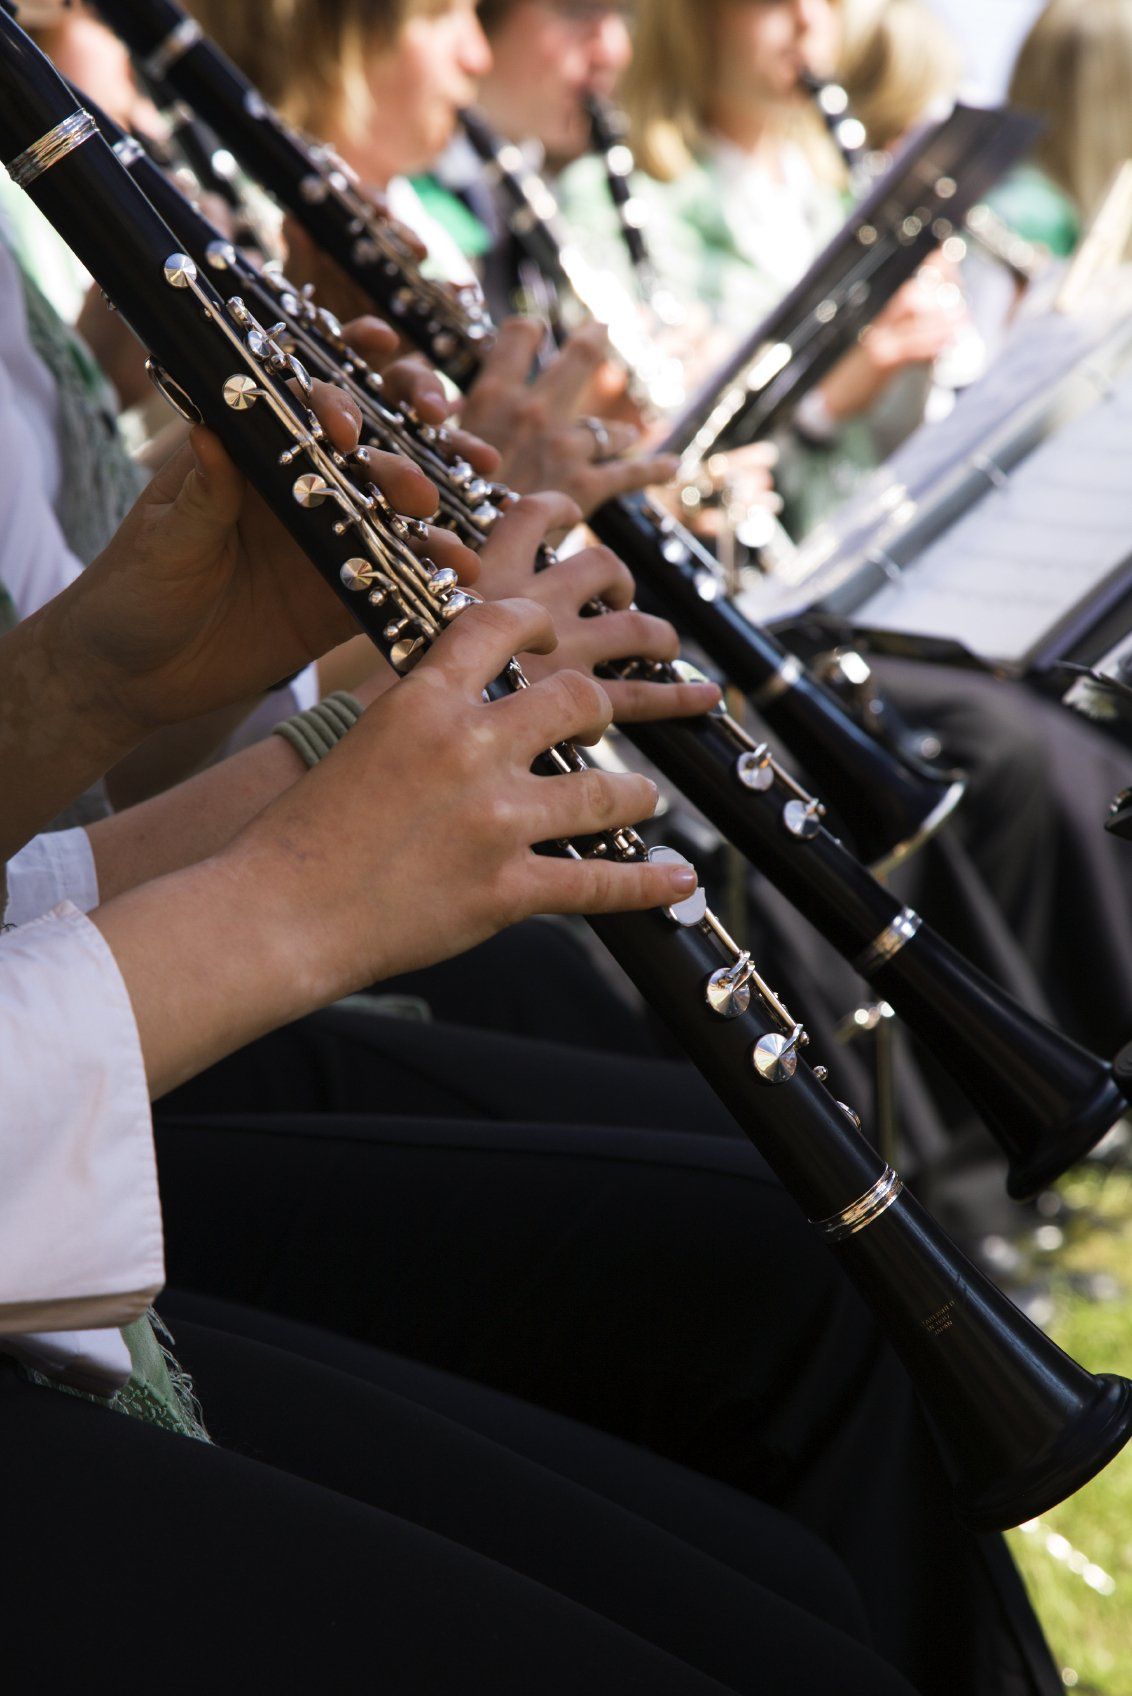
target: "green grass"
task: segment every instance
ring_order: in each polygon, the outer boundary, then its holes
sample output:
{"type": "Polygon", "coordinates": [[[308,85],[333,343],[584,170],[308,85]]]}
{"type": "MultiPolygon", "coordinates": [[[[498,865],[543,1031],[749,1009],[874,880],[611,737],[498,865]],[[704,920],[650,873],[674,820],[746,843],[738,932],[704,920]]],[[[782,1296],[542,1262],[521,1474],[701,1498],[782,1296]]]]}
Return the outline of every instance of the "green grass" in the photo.
{"type": "MultiPolygon", "coordinates": [[[[1132,1696],[1132,1448],[1132,1444],[1108,1468],[1074,1497],[1045,1516],[1035,1531],[1011,1533],[1010,1540],[1054,1652],[1066,1672],[1066,1683],[1081,1696],[1132,1696]],[[1093,1564],[1086,1574],[1099,1584],[1098,1566],[1112,1580],[1112,1594],[1100,1593],[1066,1562],[1067,1551],[1058,1538],[1072,1546],[1071,1561],[1080,1569],[1082,1556],[1093,1564]],[[1052,1534],[1055,1553],[1046,1546],[1052,1534]]],[[[1068,1201],[1088,1210],[1089,1223],[1068,1227],[1064,1246],[1044,1259],[1041,1270],[1051,1275],[1056,1310],[1047,1328],[1063,1348],[1087,1368],[1132,1374],[1132,1173],[1089,1168],[1067,1179],[1060,1188],[1068,1201]],[[1087,1278],[1113,1277],[1121,1288],[1117,1300],[1098,1301],[1083,1288],[1087,1278]]]]}

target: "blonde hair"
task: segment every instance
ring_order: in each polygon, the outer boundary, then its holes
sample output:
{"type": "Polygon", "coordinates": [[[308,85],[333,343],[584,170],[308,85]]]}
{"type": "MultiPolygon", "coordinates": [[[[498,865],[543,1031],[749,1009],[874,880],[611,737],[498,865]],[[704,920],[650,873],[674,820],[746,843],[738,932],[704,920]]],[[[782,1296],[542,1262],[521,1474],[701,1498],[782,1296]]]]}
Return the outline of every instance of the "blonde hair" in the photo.
{"type": "Polygon", "coordinates": [[[886,151],[945,98],[952,99],[961,79],[961,55],[952,34],[922,0],[842,0],[843,25],[839,77],[849,96],[851,108],[864,127],[871,150],[886,151]]]}
{"type": "MultiPolygon", "coordinates": [[[[716,57],[713,24],[719,13],[721,0],[637,0],[633,33],[634,53],[622,85],[622,100],[629,120],[631,146],[642,169],[657,180],[672,181],[687,172],[711,140],[710,116],[715,84],[716,57]]],[[[781,113],[782,137],[793,139],[806,150],[818,175],[835,183],[844,180],[841,165],[819,117],[808,103],[781,113]]]]}
{"type": "Polygon", "coordinates": [[[1086,222],[1097,209],[1117,168],[1132,152],[1128,105],[1132,86],[1132,0],[1050,0],[1026,37],[1016,61],[1010,87],[1010,103],[1046,118],[1048,127],[1034,147],[1032,158],[1072,198],[1086,222]]]}
{"type": "Polygon", "coordinates": [[[187,0],[188,7],[200,24],[270,102],[291,122],[315,135],[360,133],[370,120],[372,110],[366,76],[367,59],[393,44],[406,19],[418,8],[416,0],[187,0]]]}

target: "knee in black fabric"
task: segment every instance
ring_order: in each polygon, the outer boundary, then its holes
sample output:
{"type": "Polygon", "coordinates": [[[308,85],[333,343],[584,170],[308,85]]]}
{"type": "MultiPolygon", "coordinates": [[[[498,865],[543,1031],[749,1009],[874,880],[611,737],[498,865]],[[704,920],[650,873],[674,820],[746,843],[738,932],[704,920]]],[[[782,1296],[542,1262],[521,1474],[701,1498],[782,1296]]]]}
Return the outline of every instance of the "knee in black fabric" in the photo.
{"type": "MultiPolygon", "coordinates": [[[[269,1349],[250,1365],[252,1377],[229,1387],[246,1405],[265,1394],[252,1436],[269,1462],[207,1448],[46,1389],[0,1384],[0,1466],[8,1530],[21,1549],[16,1599],[5,1625],[5,1667],[22,1688],[35,1688],[62,1594],[87,1666],[119,1670],[123,1655],[161,1666],[162,1687],[172,1691],[378,1687],[433,1696],[456,1690],[499,1696],[575,1696],[580,1689],[615,1696],[637,1688],[667,1696],[819,1695],[836,1674],[839,1690],[859,1696],[908,1696],[908,1686],[883,1662],[836,1631],[748,1585],[752,1614],[744,1620],[728,1607],[675,1623],[693,1651],[685,1658],[520,1571],[345,1490],[325,1487],[284,1466],[275,1450],[281,1429],[293,1436],[308,1415],[311,1393],[329,1423],[329,1465],[348,1465],[350,1443],[373,1455],[373,1393],[363,1391],[366,1417],[350,1430],[341,1375],[292,1365],[269,1349]],[[43,1510],[53,1491],[68,1502],[67,1525],[43,1510]],[[695,1664],[723,1662],[736,1659],[734,1683],[695,1664]],[[759,1644],[759,1656],[741,1649],[744,1635],[759,1644]]],[[[651,1609],[638,1575],[613,1611],[651,1609]]],[[[233,1351],[222,1344],[200,1363],[205,1378],[233,1351]]],[[[660,1636],[671,1635],[671,1620],[657,1620],[660,1636]]]]}
{"type": "Polygon", "coordinates": [[[772,1496],[787,1486],[812,1434],[811,1405],[827,1421],[840,1394],[856,1394],[861,1374],[874,1370],[878,1344],[873,1323],[839,1270],[753,1152],[741,1144],[672,1135],[541,1126],[482,1127],[412,1121],[328,1121],[300,1118],[161,1126],[158,1139],[171,1280],[181,1286],[266,1307],[488,1383],[772,1496]]]}

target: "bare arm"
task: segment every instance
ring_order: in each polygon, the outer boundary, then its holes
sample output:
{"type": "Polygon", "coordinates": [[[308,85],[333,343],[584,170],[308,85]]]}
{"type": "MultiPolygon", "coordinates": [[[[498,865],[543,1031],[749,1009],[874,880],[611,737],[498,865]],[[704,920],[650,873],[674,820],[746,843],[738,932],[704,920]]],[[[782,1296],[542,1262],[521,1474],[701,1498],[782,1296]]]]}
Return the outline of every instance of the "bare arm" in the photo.
{"type": "Polygon", "coordinates": [[[5,681],[0,703],[0,768],[4,783],[4,806],[0,816],[0,862],[5,861],[44,827],[66,805],[95,782],[136,746],[142,732],[122,711],[96,675],[74,663],[59,628],[58,602],[52,602],[0,639],[0,675],[5,681]]]}
{"type": "MultiPolygon", "coordinates": [[[[691,892],[696,874],[675,866],[548,858],[532,852],[536,843],[590,835],[651,814],[656,787],[638,775],[589,772],[548,779],[531,774],[537,752],[562,740],[594,741],[609,725],[609,702],[599,685],[575,672],[562,672],[502,701],[485,702],[483,692],[514,651],[549,651],[555,642],[549,617],[529,601],[504,601],[465,612],[412,673],[383,695],[321,764],[294,782],[297,763],[288,748],[253,750],[261,764],[231,762],[228,821],[280,792],[233,841],[204,860],[121,892],[91,915],[117,959],[134,1007],[151,1093],[159,1094],[261,1033],[365,984],[457,954],[516,920],[541,912],[602,912],[666,904],[691,892]]],[[[173,815],[165,813],[133,860],[102,860],[121,884],[202,844],[205,834],[179,844],[169,833],[173,815]]]]}
{"type": "Polygon", "coordinates": [[[160,878],[205,859],[227,845],[242,828],[302,775],[305,767],[294,749],[279,736],[270,737],[157,797],[87,827],[96,866],[100,899],[104,904],[149,880],[160,878]]]}

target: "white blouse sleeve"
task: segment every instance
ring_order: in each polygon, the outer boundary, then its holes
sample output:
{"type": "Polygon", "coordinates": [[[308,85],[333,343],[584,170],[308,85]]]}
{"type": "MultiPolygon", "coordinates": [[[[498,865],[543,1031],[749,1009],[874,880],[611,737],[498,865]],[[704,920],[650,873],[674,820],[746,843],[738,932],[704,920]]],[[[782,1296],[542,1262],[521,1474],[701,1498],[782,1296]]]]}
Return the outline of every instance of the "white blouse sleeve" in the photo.
{"type": "MultiPolygon", "coordinates": [[[[142,1315],[164,1282],[163,1241],[148,1093],[139,1040],[127,990],[112,954],[98,930],[67,901],[45,916],[0,937],[0,1335],[50,1331],[42,1364],[50,1369],[50,1352],[77,1363],[79,1375],[90,1367],[88,1340],[59,1334],[122,1325],[142,1315]]],[[[112,1374],[117,1341],[110,1332],[102,1365],[95,1361],[91,1378],[112,1374]]]]}
{"type": "Polygon", "coordinates": [[[6,923],[19,926],[49,911],[65,900],[69,900],[81,913],[88,913],[98,905],[97,875],[90,841],[84,828],[76,828],[44,834],[33,839],[8,862],[6,869],[8,893],[7,908],[1,916],[6,923]]]}
{"type": "Polygon", "coordinates": [[[34,401],[16,384],[11,363],[13,337],[8,320],[19,296],[19,283],[13,280],[11,257],[0,247],[0,333],[6,338],[0,341],[0,439],[5,447],[0,459],[0,584],[9,594],[20,619],[28,617],[56,595],[81,573],[81,566],[67,546],[51,505],[45,473],[42,434],[33,427],[37,416],[34,401]]]}

